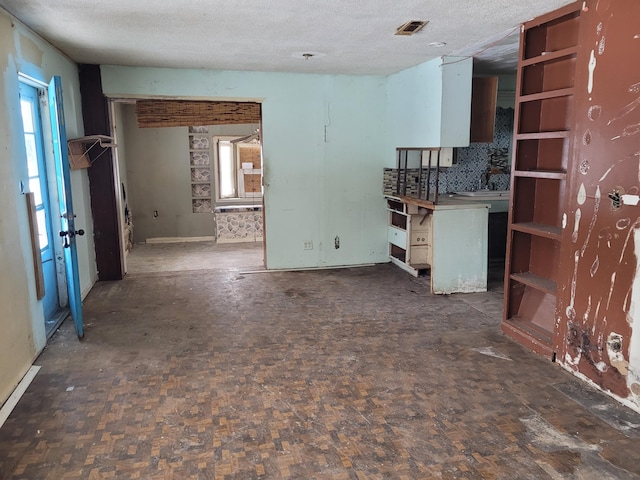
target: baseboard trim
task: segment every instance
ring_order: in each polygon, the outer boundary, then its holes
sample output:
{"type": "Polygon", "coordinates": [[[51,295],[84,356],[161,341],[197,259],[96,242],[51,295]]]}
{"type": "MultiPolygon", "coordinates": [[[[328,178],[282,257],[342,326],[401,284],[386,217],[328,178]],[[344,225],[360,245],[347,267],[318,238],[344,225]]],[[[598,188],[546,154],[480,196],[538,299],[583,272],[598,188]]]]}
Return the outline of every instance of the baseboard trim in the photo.
{"type": "Polygon", "coordinates": [[[219,238],[217,239],[217,243],[221,244],[230,243],[251,243],[262,242],[264,238],[260,237],[254,237],[250,238],[219,238]]]}
{"type": "Polygon", "coordinates": [[[200,237],[161,237],[147,238],[145,243],[149,244],[170,243],[198,242],[213,241],[214,243],[217,239],[213,236],[202,236],[200,237]]]}
{"type": "Polygon", "coordinates": [[[30,368],[24,376],[0,410],[0,428],[1,428],[30,384],[33,380],[41,367],[33,365],[30,368]]]}
{"type": "Polygon", "coordinates": [[[309,267],[292,268],[270,269],[240,271],[239,274],[248,274],[271,273],[294,272],[307,272],[326,270],[347,269],[365,267],[371,267],[376,265],[373,262],[368,264],[339,265],[335,266],[309,267]]]}
{"type": "Polygon", "coordinates": [[[81,299],[84,301],[87,296],[95,285],[97,281],[97,278],[93,280],[90,285],[83,290],[82,289],[81,295],[81,299]]]}

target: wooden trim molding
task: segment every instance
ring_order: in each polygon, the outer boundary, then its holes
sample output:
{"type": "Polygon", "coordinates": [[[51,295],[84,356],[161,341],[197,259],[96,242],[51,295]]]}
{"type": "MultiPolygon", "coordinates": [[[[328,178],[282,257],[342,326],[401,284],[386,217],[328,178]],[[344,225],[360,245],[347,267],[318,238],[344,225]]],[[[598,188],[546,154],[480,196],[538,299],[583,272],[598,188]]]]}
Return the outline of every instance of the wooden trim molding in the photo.
{"type": "Polygon", "coordinates": [[[28,218],[31,236],[31,244],[34,267],[37,298],[40,301],[45,295],[45,288],[43,268],[39,242],[39,234],[37,222],[35,196],[33,192],[25,193],[25,196],[27,204],[28,218]]]}

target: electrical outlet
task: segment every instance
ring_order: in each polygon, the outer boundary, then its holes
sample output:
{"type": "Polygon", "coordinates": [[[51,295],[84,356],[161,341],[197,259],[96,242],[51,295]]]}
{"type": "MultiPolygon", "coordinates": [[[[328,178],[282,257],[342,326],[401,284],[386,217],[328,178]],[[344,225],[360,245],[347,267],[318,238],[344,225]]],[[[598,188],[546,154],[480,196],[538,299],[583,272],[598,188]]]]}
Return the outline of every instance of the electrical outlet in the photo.
{"type": "Polygon", "coordinates": [[[306,240],[308,241],[304,241],[304,250],[312,250],[313,248],[313,244],[312,240],[306,240]]]}

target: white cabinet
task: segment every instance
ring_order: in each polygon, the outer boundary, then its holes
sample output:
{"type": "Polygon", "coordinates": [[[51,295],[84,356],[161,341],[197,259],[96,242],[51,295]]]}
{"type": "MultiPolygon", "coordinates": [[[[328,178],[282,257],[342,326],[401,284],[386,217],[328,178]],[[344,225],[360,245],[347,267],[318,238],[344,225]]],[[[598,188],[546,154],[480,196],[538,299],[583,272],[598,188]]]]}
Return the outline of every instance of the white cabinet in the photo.
{"type": "Polygon", "coordinates": [[[388,237],[390,261],[414,276],[429,275],[432,293],[445,294],[460,292],[481,292],[487,289],[488,205],[476,202],[460,201],[445,199],[439,201],[437,205],[429,204],[420,205],[420,201],[406,197],[387,197],[387,209],[389,213],[388,237]]]}
{"type": "Polygon", "coordinates": [[[421,153],[421,159],[422,167],[434,168],[438,167],[451,167],[453,164],[453,147],[442,147],[438,151],[437,149],[423,150],[421,153]]]}
{"type": "Polygon", "coordinates": [[[398,72],[389,76],[387,90],[388,136],[392,144],[406,148],[435,147],[461,147],[469,145],[470,130],[473,57],[440,56],[416,66],[398,72]]]}
{"type": "Polygon", "coordinates": [[[424,273],[423,270],[427,270],[431,267],[432,235],[431,229],[432,221],[432,211],[413,205],[409,205],[393,198],[388,198],[387,202],[389,214],[388,240],[390,245],[390,256],[392,261],[415,276],[424,273]]]}
{"type": "Polygon", "coordinates": [[[393,226],[389,226],[388,233],[388,242],[396,246],[401,248],[406,249],[407,239],[407,232],[399,228],[393,226]]]}

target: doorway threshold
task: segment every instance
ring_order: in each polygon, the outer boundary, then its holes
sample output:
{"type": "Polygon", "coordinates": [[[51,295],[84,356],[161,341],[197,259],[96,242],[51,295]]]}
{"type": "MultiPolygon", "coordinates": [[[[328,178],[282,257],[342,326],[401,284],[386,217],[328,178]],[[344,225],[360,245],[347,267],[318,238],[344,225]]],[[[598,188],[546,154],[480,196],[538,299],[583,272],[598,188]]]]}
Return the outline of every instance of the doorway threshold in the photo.
{"type": "Polygon", "coordinates": [[[51,338],[58,328],[71,312],[67,307],[66,309],[61,309],[56,312],[51,319],[45,320],[46,337],[47,341],[51,338]]]}

